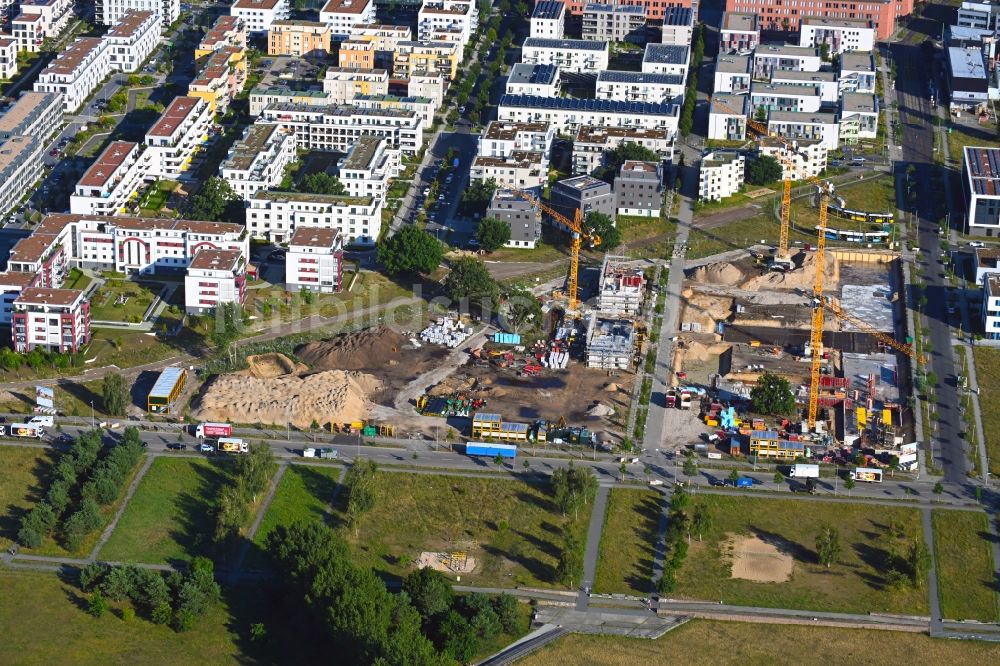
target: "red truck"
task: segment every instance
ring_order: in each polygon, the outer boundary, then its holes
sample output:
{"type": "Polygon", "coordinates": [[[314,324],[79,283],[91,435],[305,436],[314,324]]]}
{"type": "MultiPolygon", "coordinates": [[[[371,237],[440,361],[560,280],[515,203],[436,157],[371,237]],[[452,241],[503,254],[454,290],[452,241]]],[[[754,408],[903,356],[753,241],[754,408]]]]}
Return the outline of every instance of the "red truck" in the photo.
{"type": "Polygon", "coordinates": [[[195,434],[199,438],[216,438],[231,437],[233,430],[232,424],[227,423],[216,423],[206,422],[196,426],[195,434]]]}

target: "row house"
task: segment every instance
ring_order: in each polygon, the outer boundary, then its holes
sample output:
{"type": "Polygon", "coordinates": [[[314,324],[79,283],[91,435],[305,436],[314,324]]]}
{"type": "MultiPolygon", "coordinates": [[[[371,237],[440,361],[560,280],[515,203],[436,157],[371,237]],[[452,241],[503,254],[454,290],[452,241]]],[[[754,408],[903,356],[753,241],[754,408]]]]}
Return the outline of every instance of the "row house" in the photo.
{"type": "Polygon", "coordinates": [[[61,93],[65,113],[75,113],[112,71],[109,56],[109,43],[102,38],[90,37],[79,38],[45,67],[39,75],[34,85],[34,91],[61,93]]]}
{"type": "Polygon", "coordinates": [[[43,143],[62,125],[64,114],[62,101],[57,93],[26,91],[20,95],[15,102],[1,112],[0,119],[0,139],[5,140],[15,136],[29,136],[43,143]]]}
{"type": "Polygon", "coordinates": [[[244,50],[233,47],[224,47],[209,55],[203,66],[188,86],[188,96],[203,98],[207,102],[212,113],[225,113],[235,96],[241,92],[246,82],[247,74],[246,54],[244,50]]]}
{"type": "Polygon", "coordinates": [[[228,15],[223,15],[218,17],[212,27],[208,30],[195,50],[195,60],[199,61],[216,51],[226,47],[231,47],[244,50],[247,46],[248,32],[245,21],[238,16],[228,15]]]}
{"type": "Polygon", "coordinates": [[[161,29],[161,14],[148,11],[129,11],[122,15],[106,34],[104,38],[108,45],[108,57],[111,70],[127,73],[138,72],[142,65],[158,46],[161,29]]]}
{"type": "Polygon", "coordinates": [[[212,115],[209,105],[204,99],[188,96],[180,96],[173,99],[158,119],[145,135],[145,180],[163,179],[178,180],[187,177],[187,171],[195,155],[207,141],[212,122],[212,115]]]}
{"type": "Polygon", "coordinates": [[[12,209],[34,189],[43,174],[43,165],[42,160],[44,145],[39,137],[33,136],[18,135],[7,138],[0,143],[0,213],[4,214],[12,209]]]}
{"type": "Polygon", "coordinates": [[[630,102],[611,100],[560,98],[548,98],[518,95],[503,95],[498,106],[498,120],[517,122],[550,122],[558,132],[569,132],[581,125],[603,125],[609,127],[627,127],[651,129],[664,129],[676,134],[678,128],[679,105],[670,103],[630,102]]]}
{"type": "Polygon", "coordinates": [[[330,104],[337,105],[348,104],[358,95],[377,95],[388,94],[389,75],[387,70],[381,69],[364,69],[337,67],[331,67],[326,70],[323,82],[323,90],[329,96],[330,104]]]}
{"type": "Polygon", "coordinates": [[[77,183],[70,199],[70,210],[71,214],[112,216],[128,213],[129,203],[136,198],[143,182],[144,171],[139,143],[115,141],[108,145],[98,158],[87,170],[77,183]]]}

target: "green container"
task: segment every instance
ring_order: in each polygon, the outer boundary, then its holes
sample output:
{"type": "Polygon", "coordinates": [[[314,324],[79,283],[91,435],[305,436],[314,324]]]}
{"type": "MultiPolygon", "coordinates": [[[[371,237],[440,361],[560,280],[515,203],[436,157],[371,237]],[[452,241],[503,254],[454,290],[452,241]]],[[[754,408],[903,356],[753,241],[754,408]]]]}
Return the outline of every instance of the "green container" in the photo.
{"type": "Polygon", "coordinates": [[[376,436],[376,428],[371,426],[367,426],[363,428],[362,433],[363,436],[376,436]]]}

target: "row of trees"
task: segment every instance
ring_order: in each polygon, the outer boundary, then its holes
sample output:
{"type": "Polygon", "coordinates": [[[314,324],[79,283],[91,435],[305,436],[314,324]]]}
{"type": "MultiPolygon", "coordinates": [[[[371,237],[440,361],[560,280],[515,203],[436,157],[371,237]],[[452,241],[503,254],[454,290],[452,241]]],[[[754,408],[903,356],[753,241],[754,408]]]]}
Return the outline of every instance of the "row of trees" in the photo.
{"type": "Polygon", "coordinates": [[[469,216],[485,213],[491,200],[498,187],[495,179],[491,178],[484,181],[478,180],[470,183],[462,194],[459,203],[459,211],[462,215],[469,216]]]}
{"type": "Polygon", "coordinates": [[[109,611],[108,600],[120,603],[130,603],[122,611],[122,617],[127,620],[133,618],[137,611],[154,623],[163,625],[171,624],[176,631],[183,632],[193,628],[196,618],[205,614],[220,598],[220,588],[214,579],[214,564],[206,557],[196,557],[187,575],[175,571],[165,576],[159,572],[131,565],[111,566],[100,563],[90,563],[80,571],[80,585],[83,590],[91,593],[88,611],[96,617],[101,617],[109,611]]]}
{"type": "MultiPolygon", "coordinates": [[[[590,505],[595,499],[598,486],[596,475],[591,468],[579,468],[570,464],[567,468],[555,470],[551,477],[551,488],[554,500],[561,513],[565,516],[571,512],[576,518],[580,509],[590,505]]],[[[568,587],[575,587],[583,577],[583,555],[584,547],[579,535],[571,527],[565,527],[563,537],[563,542],[557,565],[557,577],[560,582],[568,587]]]]}
{"type": "Polygon", "coordinates": [[[377,500],[375,478],[377,470],[377,464],[371,459],[357,462],[350,467],[345,477],[344,483],[347,493],[347,514],[349,523],[354,527],[356,536],[361,517],[373,509],[377,500]]]}
{"type": "Polygon", "coordinates": [[[677,573],[685,561],[693,534],[697,535],[699,541],[703,538],[703,534],[710,529],[713,523],[713,516],[708,506],[703,503],[693,504],[689,495],[681,488],[677,488],[671,498],[666,539],[666,554],[664,559],[662,576],[657,582],[657,589],[662,595],[676,590],[677,580],[677,573]]]}
{"type": "Polygon", "coordinates": [[[103,410],[107,415],[120,417],[125,416],[127,407],[129,403],[129,388],[123,376],[119,373],[113,373],[106,374],[102,382],[102,400],[103,410]]]}
{"type": "Polygon", "coordinates": [[[267,444],[260,442],[254,442],[249,445],[249,452],[236,457],[232,474],[227,483],[220,489],[216,509],[215,542],[220,545],[231,541],[239,535],[241,530],[251,519],[251,505],[255,504],[259,495],[264,491],[277,468],[273,453],[267,444]]]}
{"type": "Polygon", "coordinates": [[[694,113],[697,100],[697,74],[704,55],[704,25],[699,23],[692,45],[688,76],[683,104],[680,112],[679,125],[679,132],[685,136],[690,133],[693,127],[694,113]]]}
{"type": "Polygon", "coordinates": [[[84,354],[66,354],[55,352],[47,352],[37,347],[26,353],[18,353],[7,347],[2,347],[0,351],[0,367],[15,372],[25,365],[36,371],[45,366],[50,366],[60,369],[66,369],[70,367],[83,367],[84,354]]]}

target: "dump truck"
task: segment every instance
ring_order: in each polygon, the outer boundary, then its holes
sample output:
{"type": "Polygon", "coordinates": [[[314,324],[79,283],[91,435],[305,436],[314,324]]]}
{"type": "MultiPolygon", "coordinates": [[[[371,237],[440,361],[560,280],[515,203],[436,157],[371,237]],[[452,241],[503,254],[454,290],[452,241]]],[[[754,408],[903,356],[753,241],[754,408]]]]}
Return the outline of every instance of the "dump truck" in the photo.
{"type": "Polygon", "coordinates": [[[795,464],[791,466],[789,477],[794,478],[819,478],[819,465],[815,464],[795,464]]]}
{"type": "Polygon", "coordinates": [[[38,424],[24,423],[13,423],[9,425],[7,434],[12,437],[36,438],[40,439],[45,433],[44,427],[38,424]]]}
{"type": "Polygon", "coordinates": [[[875,483],[881,483],[883,479],[883,473],[881,469],[873,468],[855,468],[852,473],[851,478],[856,481],[870,482],[875,483]]]}
{"type": "Polygon", "coordinates": [[[249,449],[247,443],[241,439],[235,438],[227,438],[223,437],[218,439],[217,446],[218,453],[247,453],[249,449]]]}
{"type": "Polygon", "coordinates": [[[196,425],[195,436],[202,439],[207,438],[212,438],[231,437],[233,430],[232,424],[226,423],[219,423],[207,422],[196,425]]]}

